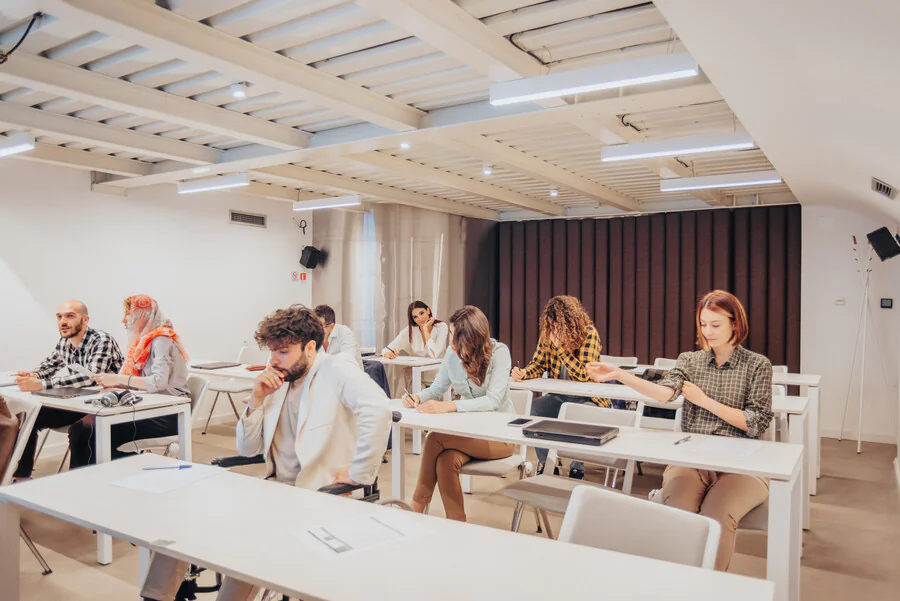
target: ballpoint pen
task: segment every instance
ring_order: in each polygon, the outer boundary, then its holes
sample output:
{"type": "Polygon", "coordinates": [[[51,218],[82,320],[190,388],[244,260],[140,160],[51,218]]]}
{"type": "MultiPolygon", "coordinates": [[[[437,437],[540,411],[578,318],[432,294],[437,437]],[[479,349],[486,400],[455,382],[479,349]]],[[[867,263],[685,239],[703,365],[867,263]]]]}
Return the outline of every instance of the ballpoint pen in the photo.
{"type": "Polygon", "coordinates": [[[150,467],[144,467],[143,469],[144,471],[167,470],[181,470],[191,468],[193,464],[184,464],[180,465],[174,466],[150,467]]]}
{"type": "Polygon", "coordinates": [[[690,435],[688,435],[674,442],[673,444],[676,445],[686,442],[692,439],[690,435]]]}

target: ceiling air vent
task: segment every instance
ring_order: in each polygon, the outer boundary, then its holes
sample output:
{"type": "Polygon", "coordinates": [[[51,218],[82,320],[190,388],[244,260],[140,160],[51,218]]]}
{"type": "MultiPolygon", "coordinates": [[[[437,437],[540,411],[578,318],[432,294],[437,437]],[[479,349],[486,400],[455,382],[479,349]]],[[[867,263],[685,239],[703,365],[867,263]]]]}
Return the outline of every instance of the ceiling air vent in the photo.
{"type": "Polygon", "coordinates": [[[267,217],[264,215],[245,213],[232,210],[230,212],[230,220],[232,224],[246,225],[265,228],[267,221],[267,217]]]}
{"type": "Polygon", "coordinates": [[[890,199],[895,199],[897,194],[897,190],[893,187],[886,183],[878,179],[873,177],[872,180],[872,189],[877,193],[890,199]]]}

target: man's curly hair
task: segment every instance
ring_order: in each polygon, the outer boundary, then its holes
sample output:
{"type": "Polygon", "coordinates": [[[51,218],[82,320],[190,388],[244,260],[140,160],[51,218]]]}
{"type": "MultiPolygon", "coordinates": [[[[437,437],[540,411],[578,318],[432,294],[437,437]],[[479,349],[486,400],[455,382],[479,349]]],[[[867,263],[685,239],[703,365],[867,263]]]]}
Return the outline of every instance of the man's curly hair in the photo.
{"type": "Polygon", "coordinates": [[[541,336],[546,337],[552,332],[559,340],[562,347],[570,351],[575,351],[583,345],[588,335],[589,328],[594,324],[591,319],[577,298],[570,296],[556,296],[549,300],[541,316],[541,336]]]}
{"type": "Polygon", "coordinates": [[[260,322],[255,333],[255,340],[261,348],[268,348],[272,350],[293,344],[300,344],[304,346],[310,341],[315,341],[317,349],[321,347],[324,339],[324,329],[320,321],[312,311],[303,305],[295,304],[288,308],[276,310],[260,322]]]}

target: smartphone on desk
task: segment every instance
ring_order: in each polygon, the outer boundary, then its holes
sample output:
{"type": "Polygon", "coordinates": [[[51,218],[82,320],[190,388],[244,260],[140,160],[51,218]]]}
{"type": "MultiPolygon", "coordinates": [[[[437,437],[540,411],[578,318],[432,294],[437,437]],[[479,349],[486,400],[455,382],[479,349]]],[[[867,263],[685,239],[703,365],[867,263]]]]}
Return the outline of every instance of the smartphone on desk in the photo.
{"type": "Polygon", "coordinates": [[[507,423],[510,426],[520,427],[533,421],[531,418],[517,418],[507,423]]]}

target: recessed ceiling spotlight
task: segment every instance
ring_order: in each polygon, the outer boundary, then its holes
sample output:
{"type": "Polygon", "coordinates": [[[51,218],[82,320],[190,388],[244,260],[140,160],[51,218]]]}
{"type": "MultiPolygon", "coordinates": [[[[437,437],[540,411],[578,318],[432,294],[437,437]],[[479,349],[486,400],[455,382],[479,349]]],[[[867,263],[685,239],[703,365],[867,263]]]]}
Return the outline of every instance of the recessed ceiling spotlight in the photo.
{"type": "Polygon", "coordinates": [[[484,164],[482,171],[483,175],[488,176],[492,175],[493,171],[491,165],[486,164],[485,166],[484,164]]]}
{"type": "Polygon", "coordinates": [[[246,82],[238,82],[231,85],[230,88],[231,93],[234,98],[242,99],[246,97],[250,85],[246,82]]]}
{"type": "Polygon", "coordinates": [[[558,189],[554,188],[551,188],[550,191],[550,196],[553,197],[558,197],[559,193],[558,189]]]}
{"type": "Polygon", "coordinates": [[[405,141],[403,142],[401,142],[399,146],[402,150],[408,150],[410,147],[410,143],[405,141]]]}

